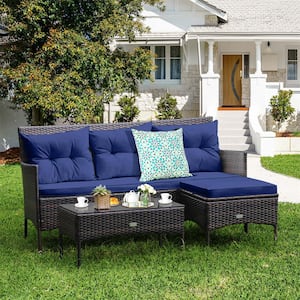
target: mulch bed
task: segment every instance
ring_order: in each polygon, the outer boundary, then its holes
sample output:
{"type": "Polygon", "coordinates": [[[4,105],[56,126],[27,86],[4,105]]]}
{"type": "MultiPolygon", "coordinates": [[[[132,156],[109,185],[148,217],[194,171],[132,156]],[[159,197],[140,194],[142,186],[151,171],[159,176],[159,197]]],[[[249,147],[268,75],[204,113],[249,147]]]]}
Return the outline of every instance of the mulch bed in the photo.
{"type": "Polygon", "coordinates": [[[20,162],[20,158],[19,157],[20,153],[19,149],[20,148],[14,147],[2,152],[0,152],[0,165],[11,164],[12,164],[20,162]]]}

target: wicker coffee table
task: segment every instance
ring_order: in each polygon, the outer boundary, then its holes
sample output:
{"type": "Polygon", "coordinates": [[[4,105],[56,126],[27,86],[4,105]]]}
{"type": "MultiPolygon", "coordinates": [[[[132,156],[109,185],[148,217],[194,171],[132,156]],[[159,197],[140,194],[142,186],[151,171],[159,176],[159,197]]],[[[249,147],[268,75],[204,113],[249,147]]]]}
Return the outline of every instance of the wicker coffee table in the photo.
{"type": "Polygon", "coordinates": [[[77,249],[77,266],[80,267],[81,261],[81,243],[85,241],[98,239],[111,236],[122,235],[155,233],[159,234],[159,239],[160,243],[163,234],[173,233],[181,235],[182,243],[184,247],[184,205],[174,202],[168,206],[164,205],[160,205],[156,199],[154,199],[154,206],[147,208],[129,208],[119,205],[106,210],[95,210],[93,202],[86,208],[77,208],[72,204],[64,204],[59,206],[58,211],[59,235],[60,255],[62,258],[63,252],[63,235],[68,236],[75,241],[77,249]]]}

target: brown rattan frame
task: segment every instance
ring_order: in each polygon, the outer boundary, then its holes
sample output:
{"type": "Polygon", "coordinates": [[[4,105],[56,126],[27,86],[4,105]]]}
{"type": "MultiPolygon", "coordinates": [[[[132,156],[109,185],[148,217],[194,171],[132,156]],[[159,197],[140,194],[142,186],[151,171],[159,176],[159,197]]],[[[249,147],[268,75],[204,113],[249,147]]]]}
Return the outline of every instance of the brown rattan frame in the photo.
{"type": "MultiPolygon", "coordinates": [[[[40,197],[39,193],[38,174],[38,165],[29,164],[24,151],[22,140],[19,134],[20,154],[23,184],[24,204],[24,236],[27,237],[28,220],[31,220],[37,230],[38,250],[42,251],[42,231],[51,230],[57,228],[57,212],[59,204],[76,203],[76,197],[40,197]]],[[[91,124],[69,125],[39,126],[23,126],[18,128],[18,133],[35,135],[44,134],[50,134],[75,130],[88,126],[89,126],[90,130],[111,130],[121,128],[127,128],[145,123],[145,122],[130,122],[126,123],[113,123],[91,124]]],[[[201,117],[199,118],[178,119],[172,120],[161,120],[153,121],[153,124],[160,125],[181,125],[198,124],[212,121],[212,117],[201,117]]]]}
{"type": "Polygon", "coordinates": [[[77,249],[77,266],[79,267],[81,263],[81,242],[108,237],[122,235],[150,234],[154,233],[159,235],[159,239],[160,245],[162,240],[161,236],[164,234],[179,234],[181,239],[182,244],[184,247],[184,205],[174,202],[170,206],[159,205],[157,199],[153,199],[155,205],[150,208],[125,208],[121,206],[112,207],[108,210],[95,210],[93,204],[89,204],[88,208],[83,210],[74,208],[74,205],[60,205],[58,209],[60,252],[61,256],[63,255],[63,240],[62,236],[66,235],[75,241],[77,249]]]}
{"type": "MultiPolygon", "coordinates": [[[[24,151],[21,139],[19,137],[20,147],[20,152],[23,184],[24,200],[24,236],[27,237],[27,232],[28,220],[31,220],[37,230],[38,250],[42,251],[42,231],[51,230],[58,227],[57,215],[59,205],[63,204],[76,203],[76,197],[72,196],[68,197],[40,197],[39,193],[38,174],[38,169],[37,165],[28,164],[24,151]]],[[[18,132],[25,134],[50,134],[69,131],[89,126],[91,130],[111,130],[121,128],[127,128],[144,123],[132,122],[128,123],[90,124],[72,125],[36,126],[29,126],[19,127],[18,132]]],[[[229,173],[238,174],[243,176],[247,176],[247,156],[245,152],[241,151],[221,150],[220,153],[224,172],[229,173]]],[[[212,117],[200,117],[198,118],[167,120],[160,120],[152,121],[156,125],[186,125],[206,123],[212,121],[212,117]]],[[[186,214],[186,219],[190,218],[189,214],[186,214]]],[[[184,204],[188,207],[189,203],[188,201],[184,204]]],[[[172,193],[181,192],[172,190],[172,193]]],[[[92,200],[90,195],[85,196],[92,200]]],[[[202,214],[202,210],[199,210],[199,215],[202,214]]],[[[179,199],[178,202],[186,202],[179,199]]],[[[198,222],[199,226],[202,224],[198,222]]]]}
{"type": "Polygon", "coordinates": [[[210,245],[210,233],[214,230],[226,226],[236,224],[244,224],[244,228],[245,232],[248,232],[248,223],[273,225],[274,229],[274,239],[277,240],[277,222],[278,200],[278,194],[271,194],[247,196],[216,198],[206,198],[186,190],[180,189],[178,193],[177,201],[185,205],[185,218],[195,222],[204,230],[207,244],[210,245]]]}

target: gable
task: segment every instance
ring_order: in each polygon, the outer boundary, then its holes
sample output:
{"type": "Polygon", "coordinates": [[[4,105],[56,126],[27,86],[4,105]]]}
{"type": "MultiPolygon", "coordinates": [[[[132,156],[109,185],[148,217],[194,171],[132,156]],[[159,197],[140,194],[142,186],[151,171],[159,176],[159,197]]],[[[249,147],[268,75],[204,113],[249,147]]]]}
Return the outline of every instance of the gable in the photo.
{"type": "Polygon", "coordinates": [[[184,34],[190,27],[196,25],[200,25],[200,26],[205,24],[205,16],[209,15],[213,15],[223,20],[227,19],[225,12],[221,10],[216,7],[209,4],[205,1],[195,0],[166,0],[164,3],[166,8],[165,11],[161,11],[155,7],[149,5],[145,5],[142,15],[145,17],[144,24],[150,28],[151,34],[175,33],[175,32],[184,34]]]}

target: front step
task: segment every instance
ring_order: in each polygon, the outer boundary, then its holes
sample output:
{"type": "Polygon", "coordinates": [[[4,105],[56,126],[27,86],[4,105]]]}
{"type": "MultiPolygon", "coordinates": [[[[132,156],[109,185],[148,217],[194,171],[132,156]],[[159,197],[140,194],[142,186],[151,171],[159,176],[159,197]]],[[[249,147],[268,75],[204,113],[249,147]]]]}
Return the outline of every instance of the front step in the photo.
{"type": "Polygon", "coordinates": [[[218,111],[218,127],[219,141],[220,149],[227,150],[235,150],[251,152],[255,151],[255,147],[252,143],[252,139],[250,135],[248,114],[247,110],[228,110],[224,110],[218,111]]]}

